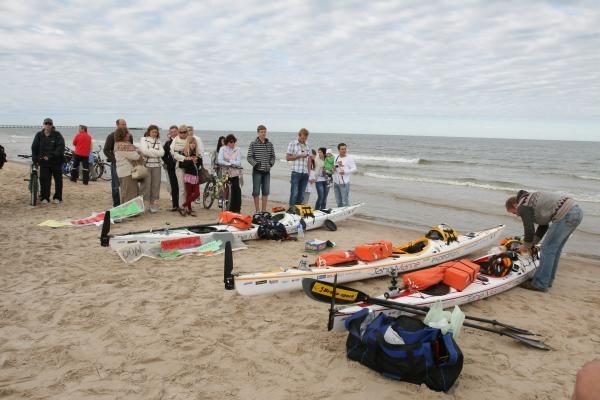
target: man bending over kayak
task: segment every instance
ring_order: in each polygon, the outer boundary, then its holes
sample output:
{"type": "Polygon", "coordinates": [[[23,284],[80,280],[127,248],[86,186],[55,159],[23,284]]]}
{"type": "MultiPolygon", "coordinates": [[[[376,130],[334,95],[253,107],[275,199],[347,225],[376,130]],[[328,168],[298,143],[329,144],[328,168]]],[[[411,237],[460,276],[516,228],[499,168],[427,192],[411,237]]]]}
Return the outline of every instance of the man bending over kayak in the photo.
{"type": "Polygon", "coordinates": [[[530,252],[532,248],[546,235],[540,254],[540,264],[531,280],[524,282],[521,286],[527,289],[546,292],[552,287],[562,250],[569,237],[582,221],[583,212],[573,199],[557,193],[541,192],[528,192],[521,189],[516,196],[508,198],[505,205],[508,212],[519,216],[522,220],[524,228],[524,242],[519,249],[521,253],[530,252]],[[537,231],[534,224],[538,224],[537,231]]]}

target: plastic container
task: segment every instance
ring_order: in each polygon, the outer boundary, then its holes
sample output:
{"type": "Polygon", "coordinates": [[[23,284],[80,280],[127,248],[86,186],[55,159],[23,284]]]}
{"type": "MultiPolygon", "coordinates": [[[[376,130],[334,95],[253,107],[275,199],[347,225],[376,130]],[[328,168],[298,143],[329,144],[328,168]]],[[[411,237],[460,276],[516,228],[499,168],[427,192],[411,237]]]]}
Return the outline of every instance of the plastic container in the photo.
{"type": "Polygon", "coordinates": [[[299,223],[297,227],[297,231],[299,239],[300,238],[304,238],[304,230],[301,223],[299,223]]]}

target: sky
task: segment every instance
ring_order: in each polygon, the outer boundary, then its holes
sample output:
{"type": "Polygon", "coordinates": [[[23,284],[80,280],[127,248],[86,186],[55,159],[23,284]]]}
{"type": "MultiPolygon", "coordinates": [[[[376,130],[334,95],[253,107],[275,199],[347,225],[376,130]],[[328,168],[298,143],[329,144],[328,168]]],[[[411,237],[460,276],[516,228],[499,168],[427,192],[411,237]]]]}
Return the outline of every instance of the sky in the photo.
{"type": "Polygon", "coordinates": [[[2,0],[0,4],[0,123],[40,124],[49,115],[59,125],[113,126],[115,118],[124,117],[130,126],[192,124],[196,129],[252,131],[260,122],[273,131],[296,131],[303,127],[315,132],[526,138],[537,139],[600,140],[600,1],[371,1],[258,1],[234,1],[122,0],[118,1],[2,0]]]}

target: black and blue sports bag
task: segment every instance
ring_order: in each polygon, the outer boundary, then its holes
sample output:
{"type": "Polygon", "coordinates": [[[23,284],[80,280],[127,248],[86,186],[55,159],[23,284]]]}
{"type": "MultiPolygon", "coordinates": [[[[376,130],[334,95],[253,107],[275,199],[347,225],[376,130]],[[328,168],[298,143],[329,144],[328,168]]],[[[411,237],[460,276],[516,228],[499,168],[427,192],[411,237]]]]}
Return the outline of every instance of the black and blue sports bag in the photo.
{"type": "Polygon", "coordinates": [[[442,334],[440,330],[426,326],[421,320],[407,316],[401,316],[393,318],[381,313],[374,318],[367,308],[346,319],[345,324],[349,332],[346,346],[348,357],[390,378],[417,384],[425,383],[430,390],[441,391],[448,391],[456,381],[462,369],[463,363],[463,354],[450,333],[442,334]],[[394,332],[388,332],[389,328],[394,332]]]}

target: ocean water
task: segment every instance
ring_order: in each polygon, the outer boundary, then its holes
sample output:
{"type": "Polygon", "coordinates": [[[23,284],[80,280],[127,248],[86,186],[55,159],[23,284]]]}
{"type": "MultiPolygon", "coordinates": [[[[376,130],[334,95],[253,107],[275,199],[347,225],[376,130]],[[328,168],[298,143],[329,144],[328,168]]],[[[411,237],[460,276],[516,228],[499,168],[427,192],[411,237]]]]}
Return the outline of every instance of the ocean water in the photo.
{"type": "MultiPolygon", "coordinates": [[[[366,219],[426,231],[430,225],[445,223],[460,231],[477,230],[501,224],[507,224],[506,234],[522,234],[521,221],[505,212],[504,203],[507,197],[515,194],[520,189],[564,192],[575,198],[584,211],[584,220],[565,248],[566,252],[600,258],[600,155],[600,142],[589,142],[459,138],[380,135],[358,135],[323,133],[311,133],[309,140],[310,146],[332,148],[335,154],[337,143],[344,142],[357,161],[358,173],[351,177],[351,202],[364,202],[365,206],[359,216],[366,219]]],[[[287,202],[289,196],[289,166],[285,159],[287,144],[296,137],[295,133],[269,132],[268,136],[275,146],[278,160],[272,172],[271,199],[287,202]]],[[[7,148],[9,159],[16,159],[17,153],[27,153],[37,128],[0,128],[0,143],[7,148]]],[[[256,137],[254,132],[197,131],[196,135],[202,139],[208,152],[215,149],[218,136],[233,132],[237,136],[239,145],[245,156],[249,143],[256,137]]],[[[105,138],[112,129],[91,127],[90,132],[98,144],[103,144],[105,138]]],[[[244,162],[247,171],[243,194],[249,196],[251,192],[250,165],[244,162]]],[[[59,128],[69,144],[76,132],[75,128],[59,128]]],[[[336,206],[332,189],[329,194],[328,206],[336,206]]],[[[143,135],[143,130],[132,129],[136,141],[143,135]]],[[[311,195],[309,203],[315,205],[316,192],[311,195]]]]}

